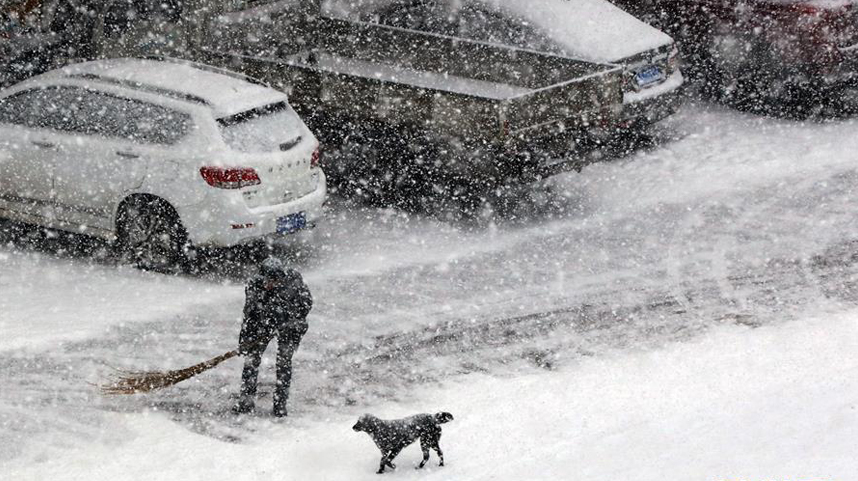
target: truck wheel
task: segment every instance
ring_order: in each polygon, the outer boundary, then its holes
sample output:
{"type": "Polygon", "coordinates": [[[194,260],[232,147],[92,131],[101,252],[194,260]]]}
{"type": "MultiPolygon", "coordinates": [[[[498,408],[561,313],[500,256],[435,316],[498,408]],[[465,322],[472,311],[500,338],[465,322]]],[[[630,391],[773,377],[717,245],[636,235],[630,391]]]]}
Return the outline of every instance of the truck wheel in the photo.
{"type": "Polygon", "coordinates": [[[733,33],[727,26],[727,31],[716,32],[709,38],[709,47],[705,54],[707,92],[715,100],[743,111],[759,114],[778,114],[776,106],[778,75],[782,68],[772,56],[768,46],[747,35],[733,33]]]}
{"type": "Polygon", "coordinates": [[[338,158],[325,168],[329,184],[336,192],[345,197],[367,205],[379,205],[383,196],[383,187],[385,180],[385,171],[381,155],[372,138],[367,136],[361,131],[355,131],[340,142],[338,150],[338,158]]]}
{"type": "Polygon", "coordinates": [[[174,272],[187,269],[191,263],[188,255],[190,246],[187,235],[174,209],[163,201],[138,198],[130,201],[121,208],[117,221],[118,248],[121,258],[141,269],[158,272],[174,272]]]}

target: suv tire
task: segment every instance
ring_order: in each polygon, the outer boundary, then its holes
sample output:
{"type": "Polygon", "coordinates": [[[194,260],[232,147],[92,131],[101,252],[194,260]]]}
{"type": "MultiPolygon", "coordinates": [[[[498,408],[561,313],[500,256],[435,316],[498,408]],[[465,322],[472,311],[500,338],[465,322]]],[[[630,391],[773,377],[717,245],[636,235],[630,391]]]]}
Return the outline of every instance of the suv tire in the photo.
{"type": "Polygon", "coordinates": [[[191,248],[186,231],[183,227],[175,210],[167,203],[158,199],[134,198],[126,203],[120,211],[117,220],[118,251],[121,258],[142,270],[161,272],[174,272],[178,269],[185,271],[190,267],[189,252],[191,248]]]}

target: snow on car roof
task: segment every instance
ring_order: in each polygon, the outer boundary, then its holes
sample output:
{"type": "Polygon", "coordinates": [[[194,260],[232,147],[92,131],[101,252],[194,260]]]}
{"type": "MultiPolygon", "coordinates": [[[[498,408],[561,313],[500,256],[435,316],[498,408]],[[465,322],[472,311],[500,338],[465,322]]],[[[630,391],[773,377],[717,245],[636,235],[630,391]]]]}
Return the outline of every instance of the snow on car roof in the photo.
{"type": "MultiPolygon", "coordinates": [[[[596,62],[616,62],[643,52],[673,43],[670,36],[643,22],[606,0],[439,0],[439,2],[447,1],[452,9],[457,9],[469,4],[479,4],[486,5],[532,24],[542,30],[570,56],[596,62]]],[[[322,5],[323,13],[357,20],[361,14],[369,13],[392,4],[396,0],[325,0],[322,5]]]]}
{"type": "Polygon", "coordinates": [[[125,58],[93,61],[72,65],[48,74],[48,76],[93,75],[113,80],[138,83],[156,89],[171,91],[179,94],[202,99],[212,108],[216,117],[229,116],[271,103],[286,100],[285,94],[265,86],[253,83],[235,74],[228,74],[199,68],[188,62],[125,58]]]}

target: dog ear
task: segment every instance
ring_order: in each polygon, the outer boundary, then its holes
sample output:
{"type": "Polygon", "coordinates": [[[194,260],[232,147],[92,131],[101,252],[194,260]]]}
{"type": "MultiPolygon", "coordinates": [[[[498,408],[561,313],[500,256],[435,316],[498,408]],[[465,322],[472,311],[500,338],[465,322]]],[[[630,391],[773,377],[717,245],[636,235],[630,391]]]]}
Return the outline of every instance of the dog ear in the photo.
{"type": "Polygon", "coordinates": [[[370,432],[377,423],[379,419],[371,414],[367,413],[360,416],[357,422],[353,428],[357,431],[355,428],[360,428],[359,430],[363,431],[370,432]]]}
{"type": "Polygon", "coordinates": [[[352,428],[355,431],[361,431],[365,430],[368,424],[368,420],[372,417],[370,414],[362,414],[352,428]]]}

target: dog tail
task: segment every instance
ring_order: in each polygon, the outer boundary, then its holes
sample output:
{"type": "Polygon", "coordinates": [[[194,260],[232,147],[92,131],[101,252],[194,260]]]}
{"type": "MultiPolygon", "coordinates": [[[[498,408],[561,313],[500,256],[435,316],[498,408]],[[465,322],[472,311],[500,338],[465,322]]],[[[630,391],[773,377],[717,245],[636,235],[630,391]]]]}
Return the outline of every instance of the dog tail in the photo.
{"type": "Polygon", "coordinates": [[[452,414],[448,412],[440,412],[434,415],[436,423],[441,424],[449,422],[453,420],[454,418],[452,414]]]}

